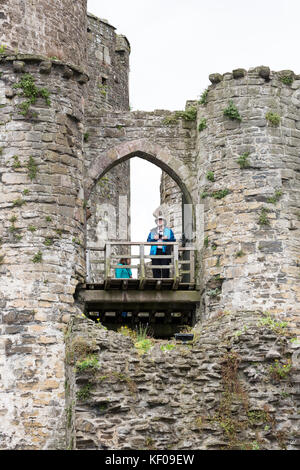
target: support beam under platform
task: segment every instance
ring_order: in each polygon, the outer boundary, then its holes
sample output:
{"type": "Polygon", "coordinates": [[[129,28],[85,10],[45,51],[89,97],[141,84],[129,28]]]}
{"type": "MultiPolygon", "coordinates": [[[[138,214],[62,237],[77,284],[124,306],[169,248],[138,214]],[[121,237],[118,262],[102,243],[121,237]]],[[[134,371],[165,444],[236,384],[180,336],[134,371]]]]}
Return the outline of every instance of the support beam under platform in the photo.
{"type": "Polygon", "coordinates": [[[146,311],[189,311],[194,309],[200,302],[200,291],[170,290],[108,290],[94,289],[90,290],[82,288],[79,291],[79,300],[85,303],[87,311],[115,311],[124,310],[129,311],[133,310],[146,311]]]}

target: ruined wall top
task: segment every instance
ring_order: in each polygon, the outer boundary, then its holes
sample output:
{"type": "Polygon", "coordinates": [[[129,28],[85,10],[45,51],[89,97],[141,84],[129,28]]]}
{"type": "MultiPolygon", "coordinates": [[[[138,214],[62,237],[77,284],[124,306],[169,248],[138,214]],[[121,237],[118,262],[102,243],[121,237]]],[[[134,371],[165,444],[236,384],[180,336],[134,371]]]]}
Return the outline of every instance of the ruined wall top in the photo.
{"type": "Polygon", "coordinates": [[[116,109],[125,110],[129,110],[129,65],[130,45],[126,37],[122,35],[117,35],[113,26],[106,20],[98,18],[88,12],[87,37],[87,58],[88,72],[90,79],[88,90],[88,105],[86,108],[86,113],[87,117],[95,117],[105,109],[110,110],[116,109]]]}
{"type": "Polygon", "coordinates": [[[0,0],[0,44],[6,46],[15,52],[22,52],[39,54],[43,54],[49,57],[56,57],[61,60],[68,61],[75,64],[84,66],[86,55],[86,34],[87,12],[87,0],[57,0],[50,2],[46,0],[0,0]]]}

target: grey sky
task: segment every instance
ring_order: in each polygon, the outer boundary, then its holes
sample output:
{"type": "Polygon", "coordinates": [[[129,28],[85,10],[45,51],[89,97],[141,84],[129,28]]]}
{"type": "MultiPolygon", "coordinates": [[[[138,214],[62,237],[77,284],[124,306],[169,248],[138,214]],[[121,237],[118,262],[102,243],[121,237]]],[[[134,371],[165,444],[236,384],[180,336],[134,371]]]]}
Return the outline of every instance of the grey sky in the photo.
{"type": "MultiPolygon", "coordinates": [[[[296,73],[300,73],[300,57],[298,53],[300,6],[299,0],[252,0],[248,2],[240,0],[215,0],[211,3],[207,0],[154,0],[150,2],[141,0],[110,0],[99,2],[99,0],[88,0],[88,11],[99,17],[107,19],[117,29],[117,33],[126,35],[131,45],[130,71],[130,101],[132,109],[151,111],[155,109],[184,109],[186,100],[197,99],[209,84],[208,75],[215,72],[224,73],[239,67],[247,69],[260,65],[267,65],[273,70],[291,69],[296,73]]],[[[159,172],[153,165],[150,167],[143,165],[132,164],[132,218],[133,238],[143,237],[152,224],[152,212],[159,203],[153,201],[158,194],[159,172]],[[142,214],[149,214],[148,219],[142,218],[142,214]],[[147,197],[142,198],[143,191],[147,192],[147,197]],[[143,171],[147,177],[142,179],[143,171]]]]}
{"type": "Polygon", "coordinates": [[[274,70],[291,69],[300,74],[300,59],[298,54],[300,5],[299,0],[252,0],[248,2],[240,0],[215,0],[211,3],[207,0],[151,0],[151,2],[140,0],[110,0],[99,2],[99,0],[88,0],[88,11],[100,17],[105,18],[116,28],[118,33],[126,35],[131,45],[130,101],[133,109],[151,110],[158,109],[183,109],[187,99],[196,99],[209,83],[208,74],[215,72],[224,73],[238,67],[248,68],[259,65],[267,65],[274,70]]]}

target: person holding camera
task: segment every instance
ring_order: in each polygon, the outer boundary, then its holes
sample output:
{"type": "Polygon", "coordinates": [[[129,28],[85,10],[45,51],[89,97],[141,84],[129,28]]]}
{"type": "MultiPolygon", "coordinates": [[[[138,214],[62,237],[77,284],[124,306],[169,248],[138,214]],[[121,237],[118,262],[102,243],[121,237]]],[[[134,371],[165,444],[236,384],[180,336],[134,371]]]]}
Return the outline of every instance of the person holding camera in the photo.
{"type": "MultiPolygon", "coordinates": [[[[174,234],[172,230],[166,226],[166,219],[159,215],[155,222],[157,226],[151,230],[148,236],[147,242],[159,242],[163,240],[170,242],[175,242],[176,240],[174,234]]],[[[171,246],[161,245],[163,244],[151,245],[150,255],[157,255],[162,256],[171,254],[171,246]]],[[[156,268],[152,269],[154,278],[169,278],[170,273],[170,269],[156,268]]],[[[153,258],[152,261],[152,265],[162,265],[164,266],[170,264],[171,258],[162,259],[164,258],[153,258]]]]}

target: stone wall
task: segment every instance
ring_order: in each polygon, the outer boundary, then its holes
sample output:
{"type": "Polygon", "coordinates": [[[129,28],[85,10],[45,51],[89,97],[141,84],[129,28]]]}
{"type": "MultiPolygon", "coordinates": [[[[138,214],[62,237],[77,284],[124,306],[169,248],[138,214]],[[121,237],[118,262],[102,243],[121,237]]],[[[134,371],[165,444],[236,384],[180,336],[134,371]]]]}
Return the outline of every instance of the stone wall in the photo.
{"type": "MultiPolygon", "coordinates": [[[[120,168],[114,168],[101,178],[95,187],[88,202],[92,215],[88,222],[87,231],[87,237],[88,245],[94,247],[103,247],[107,239],[125,241],[130,239],[130,187],[126,175],[120,175],[120,168]]],[[[127,162],[126,169],[129,165],[127,162]]],[[[125,168],[123,163],[122,168],[125,168]]]]}
{"type": "Polygon", "coordinates": [[[123,328],[124,334],[108,331],[82,316],[74,319],[67,334],[68,410],[68,425],[69,447],[75,449],[154,450],[220,450],[224,449],[257,450],[300,449],[299,420],[299,343],[291,342],[286,324],[254,312],[244,312],[238,314],[225,314],[195,327],[193,344],[184,344],[180,342],[152,340],[150,350],[143,352],[128,335],[129,331],[123,328]]]}
{"type": "Polygon", "coordinates": [[[115,28],[106,21],[89,14],[88,19],[88,69],[90,80],[88,90],[88,99],[89,103],[86,109],[86,116],[95,116],[104,109],[129,110],[129,64],[130,46],[128,41],[125,36],[115,34],[115,28]]]}
{"type": "MultiPolygon", "coordinates": [[[[88,141],[85,145],[86,153],[86,161],[91,163],[86,169],[86,195],[92,207],[98,197],[97,193],[109,190],[113,187],[112,181],[116,182],[115,190],[110,193],[110,200],[102,200],[106,205],[112,201],[116,210],[116,214],[120,214],[117,198],[121,195],[125,196],[128,186],[125,165],[129,165],[129,154],[142,156],[163,169],[167,168],[163,161],[153,158],[153,142],[163,150],[169,152],[174,163],[171,168],[175,170],[175,175],[185,183],[191,192],[197,190],[192,185],[195,180],[192,175],[192,154],[195,144],[196,130],[195,121],[186,121],[179,118],[169,126],[168,121],[170,111],[158,111],[151,112],[143,112],[103,111],[98,113],[98,117],[94,117],[87,120],[86,130],[88,134],[88,141]],[[124,149],[120,150],[118,146],[124,144],[124,149]],[[132,148],[137,148],[136,155],[132,148]],[[184,172],[184,178],[181,174],[180,170],[184,172]],[[97,182],[100,178],[100,188],[97,182]],[[91,195],[90,188],[94,188],[91,195]]],[[[96,246],[104,242],[99,235],[100,231],[104,229],[113,222],[107,213],[103,221],[103,214],[104,206],[94,209],[95,216],[88,225],[88,239],[96,246]]],[[[175,234],[179,241],[182,235],[181,220],[181,202],[172,206],[176,213],[172,214],[177,223],[175,234]]],[[[130,201],[127,191],[127,200],[130,201]]],[[[157,208],[153,207],[153,211],[157,208]]]]}
{"type": "MultiPolygon", "coordinates": [[[[90,80],[87,89],[85,112],[86,120],[95,119],[106,110],[120,110],[129,111],[129,85],[128,80],[130,47],[126,37],[115,34],[115,28],[106,21],[88,13],[88,71],[90,80]]],[[[119,228],[125,226],[126,230],[122,231],[122,239],[130,240],[130,162],[125,162],[110,170],[95,186],[87,202],[90,211],[92,215],[88,221],[87,232],[87,244],[96,248],[102,248],[108,238],[115,240],[120,237],[119,228]],[[120,215],[124,215],[124,210],[126,211],[127,219],[125,224],[119,224],[120,215]]],[[[88,124],[85,131],[86,165],[90,165],[95,155],[90,155],[91,136],[88,124]]],[[[94,252],[95,256],[99,258],[99,253],[94,252]]]]}
{"type": "MultiPolygon", "coordinates": [[[[111,170],[97,182],[88,200],[88,209],[92,215],[87,221],[86,242],[88,248],[94,248],[89,253],[90,264],[89,273],[90,282],[99,282],[104,279],[104,248],[107,241],[110,240],[129,241],[131,238],[130,215],[130,171],[129,162],[124,162],[111,170]],[[101,259],[101,263],[93,263],[101,259]]],[[[124,253],[130,253],[130,248],[125,249],[113,245],[112,252],[115,255],[124,253]]]]}
{"type": "Polygon", "coordinates": [[[28,55],[1,56],[0,71],[0,237],[1,241],[0,252],[0,309],[1,324],[0,369],[1,379],[0,394],[1,412],[0,435],[1,448],[28,449],[64,448],[65,410],[64,365],[64,330],[72,314],[77,312],[73,296],[77,284],[85,280],[84,244],[84,196],[82,184],[83,165],[83,89],[86,78],[75,68],[67,67],[56,62],[47,61],[28,55]]]}
{"type": "Polygon", "coordinates": [[[208,88],[206,103],[199,106],[198,119],[199,132],[198,137],[197,177],[199,203],[205,204],[205,245],[203,251],[203,274],[205,289],[203,310],[208,316],[223,309],[234,310],[263,308],[279,314],[284,313],[291,321],[295,331],[299,334],[299,314],[300,310],[299,281],[300,238],[299,199],[300,184],[299,171],[300,125],[299,116],[300,100],[300,78],[290,71],[272,72],[266,67],[258,67],[248,71],[238,70],[223,76],[216,74],[210,76],[212,83],[208,88]],[[239,114],[223,115],[232,100],[231,112],[239,114]],[[275,117],[272,123],[267,116],[275,117]]]}
{"type": "MultiPolygon", "coordinates": [[[[182,113],[157,110],[149,114],[139,111],[130,113],[105,111],[98,119],[90,119],[88,125],[92,142],[86,154],[93,163],[87,170],[87,185],[98,174],[115,165],[134,153],[155,162],[145,149],[159,145],[177,161],[173,165],[174,173],[168,173],[179,183],[185,183],[195,208],[200,208],[196,222],[196,231],[199,241],[202,236],[201,209],[204,208],[204,246],[198,246],[198,284],[202,294],[200,317],[214,315],[224,310],[235,311],[260,307],[273,312],[284,313],[292,322],[295,332],[299,334],[299,274],[297,268],[299,261],[299,197],[298,159],[298,95],[299,79],[292,73],[292,84],[284,83],[289,72],[270,73],[266,68],[261,67],[249,71],[210,77],[214,83],[208,88],[207,104],[188,102],[187,107],[197,104],[197,131],[195,121],[182,118],[182,113]],[[240,114],[236,120],[223,114],[231,100],[240,114]],[[265,116],[270,112],[280,115],[279,125],[272,124],[265,116]],[[269,76],[264,76],[266,69],[269,76]]],[[[163,170],[170,157],[156,162],[163,170]]],[[[175,197],[172,191],[168,198],[175,197]]]]}
{"type": "Polygon", "coordinates": [[[50,58],[55,57],[60,60],[84,67],[86,60],[86,27],[87,22],[86,13],[86,8],[87,0],[62,0],[58,1],[36,0],[0,0],[0,44],[6,46],[15,53],[43,54],[50,58]],[[67,18],[67,22],[62,20],[67,18]]]}
{"type": "MultiPolygon", "coordinates": [[[[299,335],[300,300],[299,295],[300,226],[299,207],[300,78],[290,71],[272,72],[266,67],[210,75],[211,84],[199,103],[189,101],[185,111],[128,112],[128,66],[130,47],[126,37],[115,35],[115,29],[107,22],[86,14],[86,0],[49,2],[30,0],[4,2],[0,0],[0,46],[8,46],[0,56],[0,275],[0,449],[112,448],[117,449],[219,449],[226,448],[299,449],[299,345],[290,335],[299,335]],[[111,202],[118,212],[119,194],[129,195],[129,157],[139,156],[157,165],[168,174],[163,184],[172,176],[187,202],[204,209],[205,246],[198,243],[202,238],[201,210],[195,224],[198,246],[197,280],[202,297],[193,345],[182,345],[154,340],[150,351],[141,356],[130,338],[104,329],[80,315],[84,308],[74,300],[75,287],[86,280],[85,243],[104,244],[105,238],[100,218],[104,203],[111,202]],[[85,214],[88,203],[92,214],[87,227],[85,214]],[[84,68],[87,63],[91,82],[84,68]]],[[[178,187],[170,190],[162,186],[163,199],[177,199],[178,187]]]]}
{"type": "MultiPolygon", "coordinates": [[[[100,111],[97,117],[87,119],[86,128],[89,138],[86,148],[86,158],[90,164],[86,169],[86,188],[91,187],[90,179],[95,177],[92,173],[97,165],[99,169],[98,174],[102,173],[125,160],[119,153],[118,146],[123,144],[128,146],[128,156],[133,156],[133,148],[137,148],[136,155],[151,160],[151,154],[147,156],[143,149],[143,143],[159,147],[169,153],[173,160],[174,177],[187,187],[192,196],[197,190],[193,173],[195,169],[196,147],[196,121],[177,118],[174,113],[164,110],[158,110],[151,112],[135,111],[131,112],[117,111],[100,111]],[[106,160],[102,159],[104,153],[108,153],[106,160]],[[138,151],[137,141],[141,142],[141,146],[138,151]],[[186,178],[182,181],[183,173],[186,178]]],[[[152,163],[156,164],[166,171],[168,167],[166,163],[152,157],[152,163]]]]}

